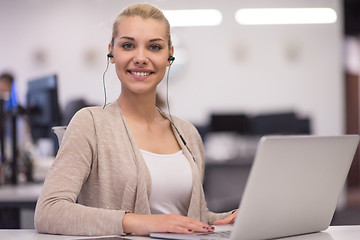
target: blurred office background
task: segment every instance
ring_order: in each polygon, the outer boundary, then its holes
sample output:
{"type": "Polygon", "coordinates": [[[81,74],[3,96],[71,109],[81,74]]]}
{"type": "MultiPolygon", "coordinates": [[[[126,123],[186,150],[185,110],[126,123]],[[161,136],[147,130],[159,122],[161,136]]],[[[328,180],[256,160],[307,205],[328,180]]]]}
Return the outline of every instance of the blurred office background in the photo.
{"type": "MultiPolygon", "coordinates": [[[[171,69],[169,79],[169,100],[172,113],[195,124],[203,135],[210,163],[208,169],[229,172],[231,167],[219,158],[225,155],[226,160],[239,158],[239,153],[234,153],[228,142],[242,143],[244,159],[251,158],[259,135],[269,133],[307,133],[319,135],[335,135],[347,133],[359,133],[359,125],[360,25],[360,3],[355,0],[228,0],[224,1],[214,0],[153,0],[148,2],[164,10],[203,9],[215,9],[222,14],[217,25],[205,26],[175,26],[171,29],[176,59],[171,69]],[[245,25],[238,23],[235,17],[237,10],[250,8],[331,8],[336,14],[335,20],[327,23],[245,25]],[[222,129],[222,123],[233,120],[246,123],[238,129],[222,129]],[[290,130],[278,127],[278,119],[296,121],[295,127],[290,130]],[[266,123],[274,121],[270,128],[254,128],[264,118],[266,123]],[[222,144],[227,152],[215,148],[222,144]]],[[[19,103],[27,106],[28,81],[55,74],[57,75],[58,99],[63,119],[61,124],[66,124],[65,118],[76,109],[71,103],[83,105],[102,105],[104,101],[102,78],[105,68],[113,21],[122,9],[136,1],[120,0],[0,0],[0,72],[8,71],[14,74],[19,103]]],[[[351,179],[344,197],[343,209],[360,209],[360,171],[358,154],[350,173],[351,179]]],[[[111,64],[105,78],[108,102],[113,101],[119,96],[120,83],[111,64]]],[[[218,209],[217,197],[208,189],[213,209],[218,209]]],[[[165,80],[159,87],[159,96],[166,97],[165,80]]],[[[360,222],[359,216],[348,223],[360,222]]],[[[230,206],[235,199],[225,199],[230,206]]],[[[250,167],[251,161],[245,161],[245,166],[250,167]]],[[[239,167],[239,162],[229,161],[239,167]]],[[[246,181],[246,169],[242,179],[246,181]]],[[[349,220],[339,220],[340,224],[349,220]]]]}

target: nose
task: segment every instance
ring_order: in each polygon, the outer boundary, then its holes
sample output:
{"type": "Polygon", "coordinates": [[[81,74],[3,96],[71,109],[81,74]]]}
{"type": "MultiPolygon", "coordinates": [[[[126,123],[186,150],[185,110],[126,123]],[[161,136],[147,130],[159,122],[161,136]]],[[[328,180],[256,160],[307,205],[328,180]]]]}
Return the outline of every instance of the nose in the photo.
{"type": "Polygon", "coordinates": [[[135,65],[146,65],[148,63],[148,59],[146,58],[143,59],[138,58],[134,59],[134,61],[135,65]]]}
{"type": "Polygon", "coordinates": [[[136,53],[133,59],[134,64],[137,65],[145,65],[147,64],[149,60],[147,56],[146,55],[146,51],[144,50],[139,49],[136,53]]]}

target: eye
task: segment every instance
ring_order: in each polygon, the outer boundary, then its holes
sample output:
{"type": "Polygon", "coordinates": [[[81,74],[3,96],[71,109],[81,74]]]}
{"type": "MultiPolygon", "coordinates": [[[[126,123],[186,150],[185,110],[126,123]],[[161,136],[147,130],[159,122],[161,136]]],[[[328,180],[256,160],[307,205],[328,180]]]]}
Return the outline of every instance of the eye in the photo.
{"type": "Polygon", "coordinates": [[[157,44],[153,44],[155,45],[150,45],[149,49],[153,51],[158,51],[162,49],[162,46],[161,46],[157,44]]]}
{"type": "Polygon", "coordinates": [[[121,45],[122,48],[126,50],[132,49],[134,47],[133,44],[129,43],[125,43],[121,45]]]}

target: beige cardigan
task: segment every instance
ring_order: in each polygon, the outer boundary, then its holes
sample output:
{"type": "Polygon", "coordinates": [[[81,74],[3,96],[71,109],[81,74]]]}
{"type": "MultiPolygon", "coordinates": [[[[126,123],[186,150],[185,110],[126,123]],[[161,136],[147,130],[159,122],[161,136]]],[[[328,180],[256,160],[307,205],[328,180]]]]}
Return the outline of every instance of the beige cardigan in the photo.
{"type": "MultiPolygon", "coordinates": [[[[35,212],[35,227],[38,232],[71,235],[108,235],[112,234],[123,235],[122,220],[126,211],[138,214],[150,214],[149,198],[151,189],[151,179],[147,167],[122,114],[118,103],[114,102],[104,108],[98,107],[83,108],[74,116],[67,129],[56,158],[46,178],[43,189],[38,200],[35,212]]],[[[228,216],[230,213],[215,214],[207,210],[202,185],[204,166],[204,158],[203,145],[200,137],[194,126],[187,122],[173,117],[174,122],[187,143],[196,160],[194,161],[191,155],[174,129],[174,133],[192,168],[193,182],[193,188],[188,212],[188,216],[210,224],[214,221],[228,216]]]]}

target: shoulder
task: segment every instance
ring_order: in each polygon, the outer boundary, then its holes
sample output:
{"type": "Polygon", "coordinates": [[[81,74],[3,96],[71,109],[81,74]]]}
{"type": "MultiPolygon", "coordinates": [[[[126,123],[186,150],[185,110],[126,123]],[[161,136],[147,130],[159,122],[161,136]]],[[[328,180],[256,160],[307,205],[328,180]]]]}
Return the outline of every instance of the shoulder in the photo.
{"type": "Polygon", "coordinates": [[[172,119],[175,125],[177,125],[179,127],[190,130],[196,130],[195,126],[191,123],[188,121],[178,117],[174,116],[172,116],[172,119]]]}
{"type": "Polygon", "coordinates": [[[81,109],[77,112],[75,114],[72,120],[79,121],[88,120],[93,119],[93,121],[102,121],[109,120],[113,117],[117,115],[116,113],[121,114],[120,111],[119,107],[117,107],[115,103],[111,103],[105,107],[97,106],[86,107],[81,109]]]}
{"type": "Polygon", "coordinates": [[[73,138],[75,142],[80,141],[99,144],[99,141],[103,142],[109,139],[113,139],[115,134],[123,136],[125,133],[124,128],[125,128],[124,124],[120,124],[121,114],[120,108],[116,104],[112,103],[104,107],[100,106],[85,107],[76,112],[68,125],[64,136],[64,140],[66,139],[66,135],[73,138]]]}
{"type": "Polygon", "coordinates": [[[196,127],[190,122],[181,118],[174,116],[172,116],[173,123],[178,130],[179,130],[181,135],[186,138],[186,141],[191,141],[193,145],[194,144],[201,144],[202,146],[202,140],[200,135],[196,127]]]}
{"type": "Polygon", "coordinates": [[[197,129],[196,128],[192,123],[187,120],[183,119],[173,115],[172,114],[170,119],[169,117],[170,122],[171,120],[173,124],[182,134],[187,135],[193,135],[193,134],[197,135],[198,133],[197,129]]]}
{"type": "Polygon", "coordinates": [[[171,114],[170,116],[169,113],[165,112],[161,109],[158,109],[160,113],[172,123],[178,130],[194,132],[197,132],[197,130],[193,124],[188,121],[171,114]]]}
{"type": "Polygon", "coordinates": [[[106,134],[113,131],[112,129],[123,125],[119,125],[119,119],[121,119],[121,112],[119,106],[117,109],[116,104],[110,104],[104,108],[100,106],[85,107],[76,112],[69,124],[67,128],[67,132],[71,132],[76,133],[82,135],[91,135],[106,134]]]}

